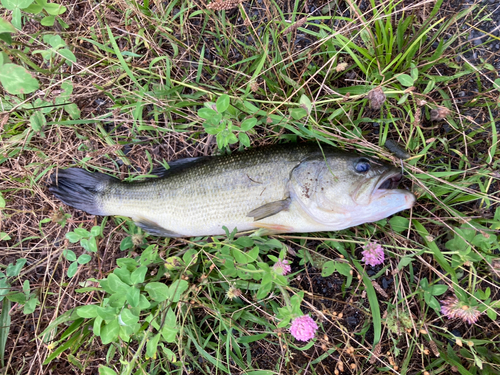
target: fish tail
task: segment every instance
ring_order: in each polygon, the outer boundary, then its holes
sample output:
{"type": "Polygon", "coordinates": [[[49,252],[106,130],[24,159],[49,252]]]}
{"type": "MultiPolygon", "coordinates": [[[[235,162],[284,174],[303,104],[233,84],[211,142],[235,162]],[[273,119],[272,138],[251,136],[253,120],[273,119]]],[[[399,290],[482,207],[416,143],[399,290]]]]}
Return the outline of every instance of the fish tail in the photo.
{"type": "Polygon", "coordinates": [[[102,173],[91,173],[82,169],[76,168],[69,168],[64,170],[60,169],[50,177],[50,181],[49,190],[60,200],[64,203],[75,208],[82,210],[90,214],[106,216],[110,214],[104,211],[102,205],[100,198],[113,182],[119,181],[117,179],[102,173]]]}

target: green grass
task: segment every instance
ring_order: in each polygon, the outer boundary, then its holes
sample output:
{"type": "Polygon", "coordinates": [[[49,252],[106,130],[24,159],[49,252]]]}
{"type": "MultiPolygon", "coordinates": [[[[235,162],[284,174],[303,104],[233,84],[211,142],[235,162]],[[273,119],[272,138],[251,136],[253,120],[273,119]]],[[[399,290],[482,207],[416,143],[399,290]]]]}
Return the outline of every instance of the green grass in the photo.
{"type": "Polygon", "coordinates": [[[320,4],[313,12],[302,2],[244,2],[227,11],[211,11],[202,4],[179,0],[163,3],[125,1],[53,4],[5,1],[0,28],[0,291],[0,373],[41,373],[160,374],[317,374],[342,373],[499,374],[499,240],[500,218],[498,129],[500,78],[488,60],[473,61],[465,55],[472,47],[467,36],[489,17],[479,5],[460,11],[439,0],[435,2],[369,1],[362,10],[360,1],[320,4]],[[47,177],[58,167],[80,166],[132,181],[145,177],[154,167],[178,158],[232,152],[273,142],[313,140],[373,156],[402,167],[407,177],[404,185],[419,197],[414,208],[384,220],[338,232],[266,237],[226,236],[211,238],[167,239],[150,236],[124,217],[97,218],[61,205],[46,188],[47,177]],[[288,331],[292,319],[308,313],[320,327],[312,341],[296,341],[288,331]],[[460,316],[448,320],[440,311],[444,299],[456,296],[460,309],[482,313],[476,323],[468,324],[460,316]],[[361,261],[362,246],[372,241],[383,245],[387,257],[383,265],[373,270],[361,261]],[[293,260],[292,274],[283,277],[272,270],[277,258],[293,260]],[[385,147],[389,139],[411,156],[402,161],[385,147]],[[430,121],[437,108],[449,110],[444,120],[430,121]]]}

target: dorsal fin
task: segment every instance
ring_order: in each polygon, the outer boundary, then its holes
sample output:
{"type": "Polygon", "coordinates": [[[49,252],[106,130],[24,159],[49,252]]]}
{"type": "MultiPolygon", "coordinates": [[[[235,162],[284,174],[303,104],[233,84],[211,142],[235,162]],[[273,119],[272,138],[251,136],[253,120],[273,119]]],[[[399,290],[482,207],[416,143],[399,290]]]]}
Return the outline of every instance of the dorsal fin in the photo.
{"type": "Polygon", "coordinates": [[[209,156],[200,156],[202,157],[185,158],[176,160],[168,163],[170,168],[166,169],[162,166],[155,167],[150,174],[160,177],[160,178],[167,177],[180,172],[188,168],[190,168],[196,165],[204,163],[212,157],[209,156]]]}

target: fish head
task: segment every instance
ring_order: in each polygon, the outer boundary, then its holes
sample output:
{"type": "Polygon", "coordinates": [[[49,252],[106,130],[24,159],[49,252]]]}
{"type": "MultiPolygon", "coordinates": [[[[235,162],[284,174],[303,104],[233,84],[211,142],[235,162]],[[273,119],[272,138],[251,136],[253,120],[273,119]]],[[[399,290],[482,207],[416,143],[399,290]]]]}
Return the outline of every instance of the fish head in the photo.
{"type": "Polygon", "coordinates": [[[411,208],[415,201],[415,196],[409,191],[396,188],[402,179],[402,174],[398,169],[374,159],[353,154],[333,153],[322,158],[303,162],[293,171],[291,180],[291,189],[302,208],[312,219],[321,224],[335,229],[341,229],[361,224],[380,220],[400,211],[411,208]]]}

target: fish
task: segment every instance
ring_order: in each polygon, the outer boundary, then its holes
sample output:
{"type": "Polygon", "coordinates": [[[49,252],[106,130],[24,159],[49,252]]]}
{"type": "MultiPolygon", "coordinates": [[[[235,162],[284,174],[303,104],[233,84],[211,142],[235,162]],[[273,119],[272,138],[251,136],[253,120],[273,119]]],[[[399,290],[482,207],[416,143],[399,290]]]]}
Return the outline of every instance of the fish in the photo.
{"type": "Polygon", "coordinates": [[[325,144],[309,143],[282,144],[255,148],[220,156],[210,156],[182,159],[169,163],[169,169],[157,169],[152,172],[158,177],[136,182],[123,182],[109,175],[77,168],[58,169],[50,178],[49,190],[63,203],[90,214],[104,216],[116,215],[130,217],[140,228],[153,235],[165,237],[195,237],[227,234],[225,228],[230,231],[245,232],[253,231],[260,234],[304,233],[340,230],[370,222],[375,222],[413,206],[416,198],[410,191],[396,188],[402,179],[400,170],[376,159],[337,149],[325,144]]]}

